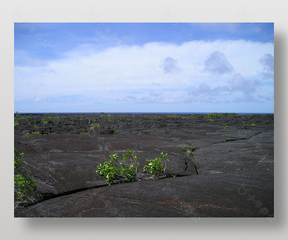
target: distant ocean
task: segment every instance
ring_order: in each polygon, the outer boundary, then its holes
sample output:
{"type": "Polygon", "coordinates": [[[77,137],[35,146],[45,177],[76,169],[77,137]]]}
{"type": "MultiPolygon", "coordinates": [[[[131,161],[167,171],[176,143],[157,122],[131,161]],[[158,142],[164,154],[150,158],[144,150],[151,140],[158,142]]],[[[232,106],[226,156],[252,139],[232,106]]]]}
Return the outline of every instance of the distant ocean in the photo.
{"type": "MultiPolygon", "coordinates": [[[[56,114],[95,114],[93,113],[98,114],[102,113],[107,114],[153,114],[157,115],[166,114],[205,114],[216,113],[214,112],[52,112],[26,113],[21,113],[21,112],[18,114],[29,114],[33,115],[42,114],[47,114],[51,113],[56,114]]],[[[273,113],[237,113],[236,111],[236,113],[241,115],[256,114],[275,114],[273,113]]],[[[216,112],[219,113],[227,113],[225,112],[216,112]]]]}

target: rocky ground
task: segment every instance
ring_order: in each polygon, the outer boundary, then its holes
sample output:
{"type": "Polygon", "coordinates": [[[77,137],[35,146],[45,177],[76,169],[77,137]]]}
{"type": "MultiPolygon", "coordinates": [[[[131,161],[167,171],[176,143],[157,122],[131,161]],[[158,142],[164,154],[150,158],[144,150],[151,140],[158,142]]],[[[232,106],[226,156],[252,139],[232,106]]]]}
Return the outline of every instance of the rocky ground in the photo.
{"type": "Polygon", "coordinates": [[[26,155],[21,160],[33,175],[41,196],[26,204],[15,203],[14,217],[179,217],[274,217],[274,115],[227,115],[223,114],[203,115],[131,114],[46,114],[44,115],[15,115],[14,147],[26,155]],[[141,178],[133,182],[114,184],[108,187],[105,178],[95,172],[97,165],[109,160],[109,155],[116,153],[122,155],[126,149],[132,149],[136,155],[140,157],[140,175],[146,159],[150,160],[160,156],[161,152],[168,153],[169,160],[166,173],[157,179],[141,178]],[[190,155],[178,149],[185,146],[195,153],[190,155]]]}

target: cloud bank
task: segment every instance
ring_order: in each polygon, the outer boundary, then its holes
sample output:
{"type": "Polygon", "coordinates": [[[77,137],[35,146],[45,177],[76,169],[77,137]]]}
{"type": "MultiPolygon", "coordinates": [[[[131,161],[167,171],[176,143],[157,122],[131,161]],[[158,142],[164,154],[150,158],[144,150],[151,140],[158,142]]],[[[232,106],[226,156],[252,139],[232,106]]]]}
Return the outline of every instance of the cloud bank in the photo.
{"type": "Polygon", "coordinates": [[[234,41],[230,40],[219,40],[215,41],[191,41],[178,45],[160,42],[151,42],[141,46],[135,45],[120,45],[99,50],[96,45],[90,44],[79,45],[65,53],[62,58],[55,60],[44,60],[29,57],[28,53],[22,52],[23,64],[15,66],[14,76],[15,86],[15,103],[23,101],[66,103],[91,104],[95,103],[104,104],[128,103],[141,104],[147,103],[162,104],[172,104],[181,103],[186,104],[207,103],[256,102],[271,102],[274,98],[274,47],[273,43],[254,42],[241,40],[234,41]]]}

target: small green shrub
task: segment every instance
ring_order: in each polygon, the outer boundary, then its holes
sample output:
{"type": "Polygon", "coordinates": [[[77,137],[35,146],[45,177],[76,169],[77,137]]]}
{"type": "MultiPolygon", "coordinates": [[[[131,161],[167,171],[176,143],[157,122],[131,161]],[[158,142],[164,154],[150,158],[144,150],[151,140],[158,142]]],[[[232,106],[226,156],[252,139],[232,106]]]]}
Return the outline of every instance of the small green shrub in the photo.
{"type": "Polygon", "coordinates": [[[31,135],[28,131],[25,135],[27,136],[31,135]]]}
{"type": "Polygon", "coordinates": [[[255,126],[257,125],[253,123],[249,126],[255,126]]]}
{"type": "Polygon", "coordinates": [[[215,123],[213,119],[208,119],[211,124],[214,124],[215,123]]]}
{"type": "Polygon", "coordinates": [[[222,129],[228,129],[229,127],[227,125],[222,129]]]}
{"type": "Polygon", "coordinates": [[[38,128],[38,125],[34,125],[34,128],[38,128]]]}
{"type": "Polygon", "coordinates": [[[169,159],[167,159],[167,153],[165,154],[162,152],[160,153],[161,157],[157,157],[153,160],[147,160],[146,158],[146,163],[147,161],[148,165],[145,165],[143,169],[144,171],[148,170],[147,171],[154,176],[158,177],[161,173],[165,173],[166,168],[167,166],[167,162],[169,162],[169,159]]]}
{"type": "Polygon", "coordinates": [[[115,129],[114,134],[118,134],[118,132],[120,131],[116,130],[115,129]]]}
{"type": "Polygon", "coordinates": [[[24,153],[19,153],[17,149],[14,148],[14,200],[22,202],[25,201],[31,201],[31,197],[36,194],[39,194],[36,189],[37,185],[34,181],[32,176],[29,172],[27,168],[22,166],[22,164],[20,160],[20,158],[24,157],[24,153]]]}
{"type": "Polygon", "coordinates": [[[123,178],[126,180],[130,181],[134,181],[137,173],[137,169],[139,165],[138,163],[140,159],[139,158],[138,156],[134,155],[133,151],[129,149],[127,149],[128,156],[127,157],[124,153],[122,156],[122,160],[118,159],[119,155],[117,153],[109,155],[109,156],[111,160],[102,164],[99,164],[97,167],[96,173],[105,177],[107,182],[109,186],[114,183],[116,183],[116,180],[119,179],[123,178]],[[120,164],[121,168],[117,166],[117,163],[120,164]]]}
{"type": "Polygon", "coordinates": [[[43,134],[39,133],[39,131],[37,132],[32,133],[35,135],[41,135],[43,134]]]}
{"type": "Polygon", "coordinates": [[[85,132],[81,132],[78,134],[83,135],[88,135],[90,133],[85,132]]]}
{"type": "Polygon", "coordinates": [[[195,155],[194,154],[194,151],[188,151],[187,154],[191,156],[195,155]]]}
{"type": "Polygon", "coordinates": [[[187,147],[185,146],[181,147],[178,148],[178,149],[183,152],[186,152],[187,151],[187,147]]]}
{"type": "MultiPolygon", "coordinates": [[[[126,150],[127,155],[123,154],[122,156],[122,160],[119,159],[119,155],[117,153],[109,155],[111,160],[100,164],[97,166],[96,173],[100,175],[105,177],[107,182],[109,186],[114,183],[118,182],[124,179],[128,181],[134,181],[137,179],[137,175],[139,164],[140,159],[134,153],[130,148],[126,150]]],[[[165,173],[167,166],[167,162],[169,162],[169,159],[167,159],[167,153],[160,152],[161,157],[157,157],[153,160],[145,160],[148,164],[143,167],[143,171],[147,172],[152,175],[158,177],[160,174],[165,173]]]]}
{"type": "Polygon", "coordinates": [[[193,146],[192,144],[191,149],[191,151],[187,149],[187,147],[186,146],[180,147],[178,149],[183,152],[188,154],[189,156],[193,156],[194,154],[194,150],[198,149],[195,147],[197,146],[193,146]]]}
{"type": "Polygon", "coordinates": [[[170,118],[178,118],[176,114],[173,115],[169,114],[165,117],[170,118]]]}
{"type": "Polygon", "coordinates": [[[17,126],[21,125],[17,122],[14,122],[14,127],[17,126]]]}
{"type": "MultiPolygon", "coordinates": [[[[99,129],[100,131],[100,125],[97,123],[93,123],[89,126],[91,127],[88,127],[88,130],[93,130],[95,127],[99,129]]],[[[102,116],[103,116],[103,115],[102,114],[102,116]]]]}

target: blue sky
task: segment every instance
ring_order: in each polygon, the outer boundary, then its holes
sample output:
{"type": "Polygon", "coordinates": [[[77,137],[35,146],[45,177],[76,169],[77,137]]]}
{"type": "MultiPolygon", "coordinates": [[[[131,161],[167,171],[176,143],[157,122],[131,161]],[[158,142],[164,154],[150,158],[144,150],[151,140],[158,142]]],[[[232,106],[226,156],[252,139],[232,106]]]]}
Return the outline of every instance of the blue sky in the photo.
{"type": "Polygon", "coordinates": [[[274,23],[102,23],[98,23],[14,23],[14,111],[23,112],[203,112],[274,113],[274,23]]]}

